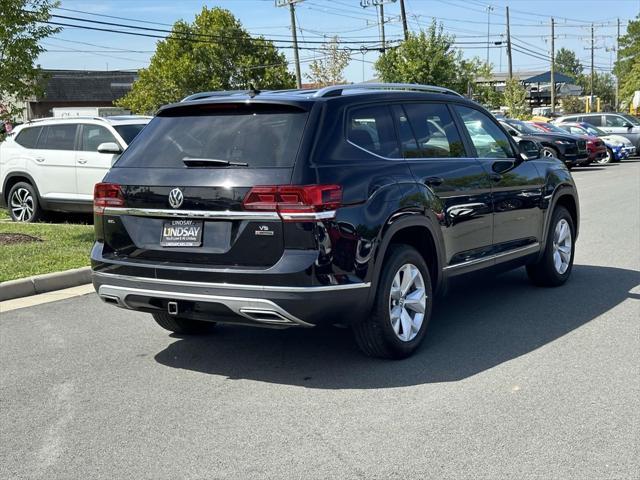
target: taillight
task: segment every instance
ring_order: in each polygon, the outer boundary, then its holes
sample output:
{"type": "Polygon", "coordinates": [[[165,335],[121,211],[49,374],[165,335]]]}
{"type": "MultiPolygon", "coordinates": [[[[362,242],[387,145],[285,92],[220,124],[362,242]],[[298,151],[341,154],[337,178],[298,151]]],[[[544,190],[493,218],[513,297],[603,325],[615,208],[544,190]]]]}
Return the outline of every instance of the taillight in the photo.
{"type": "Polygon", "coordinates": [[[243,201],[243,206],[245,210],[277,212],[285,220],[291,221],[329,218],[333,217],[333,211],[341,205],[342,197],[342,188],[338,185],[308,185],[302,186],[285,185],[281,186],[255,186],[248,192],[243,201]]]}
{"type": "Polygon", "coordinates": [[[94,209],[94,213],[101,215],[103,214],[106,207],[121,207],[125,205],[125,200],[120,185],[109,183],[97,183],[94,188],[94,199],[93,203],[94,209]]]}

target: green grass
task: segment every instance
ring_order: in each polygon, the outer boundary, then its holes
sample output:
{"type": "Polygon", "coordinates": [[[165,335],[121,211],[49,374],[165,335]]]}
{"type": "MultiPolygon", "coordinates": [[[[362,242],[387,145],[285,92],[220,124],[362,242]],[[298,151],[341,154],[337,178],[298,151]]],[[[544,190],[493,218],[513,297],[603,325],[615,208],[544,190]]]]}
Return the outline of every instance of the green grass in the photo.
{"type": "Polygon", "coordinates": [[[22,233],[40,238],[42,242],[33,242],[9,245],[0,245],[0,281],[4,281],[81,267],[88,266],[90,250],[93,243],[93,225],[33,223],[35,224],[14,223],[6,220],[8,216],[4,210],[0,210],[0,233],[22,233]]]}

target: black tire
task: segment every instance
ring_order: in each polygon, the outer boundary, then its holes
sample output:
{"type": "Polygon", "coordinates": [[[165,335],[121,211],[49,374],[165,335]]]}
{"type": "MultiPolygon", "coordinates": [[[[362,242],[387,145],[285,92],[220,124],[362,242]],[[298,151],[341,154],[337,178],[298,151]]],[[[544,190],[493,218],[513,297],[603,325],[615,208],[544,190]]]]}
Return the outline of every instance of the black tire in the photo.
{"type": "Polygon", "coordinates": [[[392,245],[388,256],[385,260],[379,280],[375,299],[370,315],[352,326],[355,338],[360,349],[368,356],[391,359],[399,359],[408,357],[418,348],[424,337],[431,315],[433,298],[430,274],[424,259],[415,248],[405,245],[392,245]],[[414,338],[406,341],[401,340],[392,327],[390,314],[391,298],[391,289],[394,278],[401,268],[408,264],[415,266],[421,274],[426,295],[426,302],[423,320],[414,338]]]}
{"type": "Polygon", "coordinates": [[[535,285],[543,287],[556,287],[565,283],[568,279],[571,273],[574,259],[575,249],[575,228],[573,220],[567,209],[561,206],[557,206],[553,213],[548,233],[544,252],[538,262],[527,265],[526,269],[530,281],[535,285]],[[562,220],[566,221],[569,227],[571,238],[571,249],[569,263],[567,269],[562,273],[556,268],[554,258],[554,239],[556,228],[562,220]]]}
{"type": "Polygon", "coordinates": [[[182,318],[170,315],[167,313],[161,312],[163,313],[153,313],[152,315],[157,324],[163,328],[170,331],[181,334],[206,334],[212,332],[216,325],[215,322],[202,321],[182,318]]]}
{"type": "Polygon", "coordinates": [[[17,182],[10,190],[7,199],[7,205],[10,216],[14,222],[29,223],[37,222],[42,216],[43,212],[39,204],[37,192],[31,184],[24,182],[17,182]]]}

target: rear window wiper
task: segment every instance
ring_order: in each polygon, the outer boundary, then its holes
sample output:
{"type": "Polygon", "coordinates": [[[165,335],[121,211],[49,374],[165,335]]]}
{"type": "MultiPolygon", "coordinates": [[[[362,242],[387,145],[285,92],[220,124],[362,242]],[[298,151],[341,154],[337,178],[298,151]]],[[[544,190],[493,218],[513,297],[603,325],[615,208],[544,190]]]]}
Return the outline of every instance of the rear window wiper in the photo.
{"type": "Polygon", "coordinates": [[[198,158],[184,157],[182,161],[188,167],[211,167],[238,166],[247,167],[249,163],[243,162],[237,162],[228,160],[220,159],[202,158],[198,158]]]}

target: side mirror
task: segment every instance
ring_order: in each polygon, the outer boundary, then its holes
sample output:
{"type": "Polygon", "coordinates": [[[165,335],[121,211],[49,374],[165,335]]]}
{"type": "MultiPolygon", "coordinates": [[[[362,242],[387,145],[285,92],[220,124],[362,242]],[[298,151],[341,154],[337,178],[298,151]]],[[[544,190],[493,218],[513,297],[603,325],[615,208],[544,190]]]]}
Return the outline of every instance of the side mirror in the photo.
{"type": "Polygon", "coordinates": [[[541,153],[538,145],[536,142],[529,140],[521,140],[518,145],[520,150],[520,154],[523,160],[533,160],[539,158],[541,153]]]}
{"type": "Polygon", "coordinates": [[[519,134],[516,130],[510,129],[508,131],[511,136],[515,137],[519,136],[519,134]]]}
{"type": "Polygon", "coordinates": [[[122,150],[118,144],[114,142],[106,142],[100,144],[97,149],[98,152],[104,154],[118,154],[122,153],[122,150]]]}
{"type": "Polygon", "coordinates": [[[630,122],[626,122],[624,125],[624,127],[628,128],[629,129],[633,128],[633,126],[630,122]]]}

